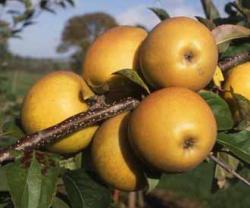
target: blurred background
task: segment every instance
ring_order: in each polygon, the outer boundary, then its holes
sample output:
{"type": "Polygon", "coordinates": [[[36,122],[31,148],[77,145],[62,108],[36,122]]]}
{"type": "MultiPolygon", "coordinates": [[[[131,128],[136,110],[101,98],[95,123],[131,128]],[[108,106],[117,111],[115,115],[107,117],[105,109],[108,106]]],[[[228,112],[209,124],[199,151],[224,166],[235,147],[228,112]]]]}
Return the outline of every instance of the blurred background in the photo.
{"type": "MultiPolygon", "coordinates": [[[[146,28],[149,32],[160,20],[147,8],[152,7],[157,7],[165,9],[172,16],[199,16],[204,17],[204,15],[200,1],[194,0],[162,0],[158,1],[154,0],[75,0],[77,1],[67,0],[63,1],[57,0],[53,1],[35,0],[0,0],[0,106],[1,110],[0,117],[0,135],[9,131],[18,121],[20,105],[27,90],[35,81],[45,74],[51,71],[65,69],[72,70],[77,73],[81,73],[85,53],[89,46],[95,39],[99,35],[108,29],[118,25],[132,25],[146,28]]],[[[157,190],[153,192],[146,198],[147,207],[186,207],[233,207],[246,208],[250,207],[250,192],[249,188],[241,183],[232,181],[232,186],[225,190],[212,190],[213,166],[209,163],[205,163],[191,172],[185,174],[165,175],[157,190]]],[[[214,3],[222,16],[226,14],[224,7],[230,0],[214,0],[214,3]]],[[[13,134],[21,135],[18,128],[13,134]]]]}

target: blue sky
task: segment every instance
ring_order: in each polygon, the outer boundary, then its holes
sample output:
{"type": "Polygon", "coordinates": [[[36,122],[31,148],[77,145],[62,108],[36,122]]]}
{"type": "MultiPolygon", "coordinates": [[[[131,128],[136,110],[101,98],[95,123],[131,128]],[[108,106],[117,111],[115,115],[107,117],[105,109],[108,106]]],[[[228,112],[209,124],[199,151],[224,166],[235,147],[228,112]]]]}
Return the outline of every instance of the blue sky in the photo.
{"type": "MultiPolygon", "coordinates": [[[[155,15],[146,8],[151,7],[161,7],[167,10],[171,16],[203,16],[201,4],[199,0],[76,0],[76,7],[70,8],[64,10],[59,8],[56,10],[57,14],[56,15],[44,12],[35,20],[37,23],[27,28],[21,33],[22,39],[11,39],[9,42],[9,48],[14,53],[25,56],[41,57],[60,58],[64,58],[69,55],[57,54],[56,52],[56,48],[60,42],[61,33],[67,20],[73,16],[91,12],[102,11],[110,14],[115,17],[118,22],[123,25],[132,25],[140,23],[150,29],[154,27],[159,21],[155,15]]],[[[214,0],[214,2],[222,12],[224,3],[230,0],[214,0]]]]}

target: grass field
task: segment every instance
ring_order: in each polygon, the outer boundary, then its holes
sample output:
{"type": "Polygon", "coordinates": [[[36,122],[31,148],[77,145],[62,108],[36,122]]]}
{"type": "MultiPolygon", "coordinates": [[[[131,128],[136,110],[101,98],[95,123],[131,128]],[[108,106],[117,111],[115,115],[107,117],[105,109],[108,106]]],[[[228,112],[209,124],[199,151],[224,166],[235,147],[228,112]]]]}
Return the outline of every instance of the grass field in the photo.
{"type": "MultiPolygon", "coordinates": [[[[211,188],[213,171],[213,165],[208,163],[204,163],[203,165],[188,173],[184,174],[174,174],[164,175],[158,188],[170,191],[175,193],[176,195],[190,198],[200,202],[202,205],[202,207],[223,208],[250,208],[250,188],[240,182],[238,182],[233,185],[226,190],[221,190],[214,193],[211,192],[211,188]]],[[[5,72],[1,72],[1,77],[5,77],[5,84],[6,93],[10,92],[16,95],[22,99],[22,98],[33,83],[42,76],[45,74],[41,72],[39,73],[32,73],[23,71],[5,72]]],[[[249,169],[248,171],[248,177],[250,177],[249,169]]]]}

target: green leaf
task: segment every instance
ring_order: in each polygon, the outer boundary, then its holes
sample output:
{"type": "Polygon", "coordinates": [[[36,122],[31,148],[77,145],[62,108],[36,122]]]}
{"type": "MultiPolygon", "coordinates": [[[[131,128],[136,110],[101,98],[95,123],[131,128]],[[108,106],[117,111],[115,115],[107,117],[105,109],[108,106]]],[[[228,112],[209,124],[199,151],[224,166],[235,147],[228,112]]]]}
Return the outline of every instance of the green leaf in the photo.
{"type": "Polygon", "coordinates": [[[241,5],[239,6],[246,9],[250,9],[250,4],[249,0],[237,0],[238,5],[241,5]]]}
{"type": "MultiPolygon", "coordinates": [[[[215,178],[217,182],[218,189],[227,188],[229,185],[228,179],[230,179],[234,177],[233,175],[218,165],[216,165],[215,172],[215,178]]],[[[217,152],[217,158],[225,162],[231,169],[232,170],[236,171],[239,165],[239,160],[227,153],[223,152],[219,152],[218,154],[217,152]]]]}
{"type": "Polygon", "coordinates": [[[201,0],[202,6],[207,19],[212,20],[219,18],[220,18],[220,15],[218,10],[213,3],[213,1],[211,0],[201,0]]]}
{"type": "Polygon", "coordinates": [[[147,183],[148,185],[147,192],[150,192],[154,190],[157,186],[159,184],[160,178],[151,178],[147,177],[147,183]]]}
{"type": "Polygon", "coordinates": [[[135,70],[129,69],[124,69],[120,70],[114,73],[115,74],[121,75],[121,76],[125,77],[134,83],[138,85],[144,89],[145,89],[148,94],[150,93],[150,91],[147,85],[146,84],[135,70]]]}
{"type": "Polygon", "coordinates": [[[170,18],[170,15],[168,14],[166,10],[159,8],[149,8],[149,10],[150,10],[162,21],[166,19],[170,18]]]}
{"type": "Polygon", "coordinates": [[[204,91],[200,93],[200,94],[210,106],[214,114],[216,119],[217,125],[218,130],[228,130],[232,128],[234,124],[231,112],[229,107],[225,100],[223,99],[218,95],[212,92],[206,91],[204,91]]]}
{"type": "Polygon", "coordinates": [[[231,152],[240,159],[249,164],[250,162],[250,131],[248,131],[244,130],[236,133],[219,133],[217,137],[217,142],[225,147],[229,149],[230,153],[231,152]]]}
{"type": "MultiPolygon", "coordinates": [[[[34,153],[29,165],[26,160],[24,164],[20,161],[24,161],[24,158],[6,166],[5,167],[6,175],[11,195],[12,199],[14,203],[16,208],[47,208],[51,206],[52,202],[52,198],[55,192],[56,184],[60,168],[52,166],[50,167],[45,164],[41,165],[36,158],[37,155],[34,153]]],[[[48,161],[52,162],[51,158],[45,159],[44,157],[44,161],[48,161]]]]}
{"type": "Polygon", "coordinates": [[[75,6],[75,4],[74,0],[66,0],[71,6],[75,6]]]}
{"type": "Polygon", "coordinates": [[[216,26],[211,20],[201,17],[197,16],[195,16],[196,19],[204,25],[210,30],[214,29],[216,26]]]}
{"type": "Polygon", "coordinates": [[[69,204],[67,204],[61,199],[57,197],[54,197],[52,205],[52,208],[71,208],[67,205],[69,204]]]}
{"type": "Polygon", "coordinates": [[[238,94],[232,92],[233,100],[235,103],[235,105],[239,113],[240,121],[237,126],[236,129],[239,130],[250,130],[250,101],[242,95],[238,94]]]}
{"type": "Polygon", "coordinates": [[[227,49],[228,50],[224,51],[221,55],[221,58],[230,57],[237,55],[241,53],[248,52],[250,51],[250,43],[248,38],[246,42],[245,40],[245,42],[234,45],[230,45],[227,49]]]}
{"type": "Polygon", "coordinates": [[[63,178],[66,190],[72,207],[77,208],[108,208],[112,201],[111,192],[103,185],[99,182],[95,180],[95,178],[83,169],[79,169],[72,171],[66,172],[63,178]]]}
{"type": "Polygon", "coordinates": [[[214,35],[216,42],[217,45],[219,45],[226,42],[236,39],[248,37],[250,36],[250,29],[247,28],[239,25],[223,24],[225,25],[221,25],[212,30],[212,34],[214,35]]]}
{"type": "Polygon", "coordinates": [[[0,189],[1,193],[3,191],[9,191],[9,189],[6,177],[5,171],[3,167],[0,167],[0,189]]]}

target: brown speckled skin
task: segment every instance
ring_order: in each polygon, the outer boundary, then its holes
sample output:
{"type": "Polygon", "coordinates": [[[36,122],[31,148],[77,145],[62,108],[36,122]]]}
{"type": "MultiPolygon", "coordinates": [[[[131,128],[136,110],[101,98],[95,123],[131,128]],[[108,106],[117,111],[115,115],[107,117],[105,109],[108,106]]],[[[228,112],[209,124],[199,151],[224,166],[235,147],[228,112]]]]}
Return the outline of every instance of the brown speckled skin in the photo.
{"type": "Polygon", "coordinates": [[[147,162],[151,166],[159,170],[167,172],[180,172],[189,170],[200,164],[206,157],[211,150],[215,143],[217,132],[216,120],[210,108],[204,100],[197,94],[192,91],[185,88],[170,87],[159,90],[153,93],[143,100],[137,108],[132,112],[129,123],[129,136],[130,142],[137,154],[141,156],[142,160],[147,162]],[[190,138],[195,143],[187,149],[184,148],[184,142],[190,138]]]}
{"type": "Polygon", "coordinates": [[[127,114],[123,113],[104,122],[98,130],[95,135],[91,148],[91,153],[94,166],[97,172],[104,182],[117,189],[125,191],[134,191],[140,189],[144,187],[146,183],[143,173],[142,169],[138,163],[131,150],[128,142],[127,131],[127,114]]]}
{"type": "Polygon", "coordinates": [[[96,39],[89,49],[86,55],[83,66],[83,77],[85,80],[93,89],[98,91],[99,87],[105,84],[112,85],[110,86],[120,84],[110,80],[115,76],[111,74],[122,69],[134,69],[138,68],[139,61],[138,60],[138,49],[143,41],[147,35],[146,31],[140,28],[129,26],[118,26],[107,31],[96,39]]]}
{"type": "Polygon", "coordinates": [[[156,88],[171,87],[169,86],[185,87],[197,91],[205,87],[211,80],[216,68],[218,57],[217,46],[211,32],[202,24],[190,18],[184,17],[174,17],[161,22],[151,31],[141,46],[140,55],[140,61],[142,73],[149,84],[156,88]],[[192,53],[192,60],[188,61],[184,56],[192,53]]]}

